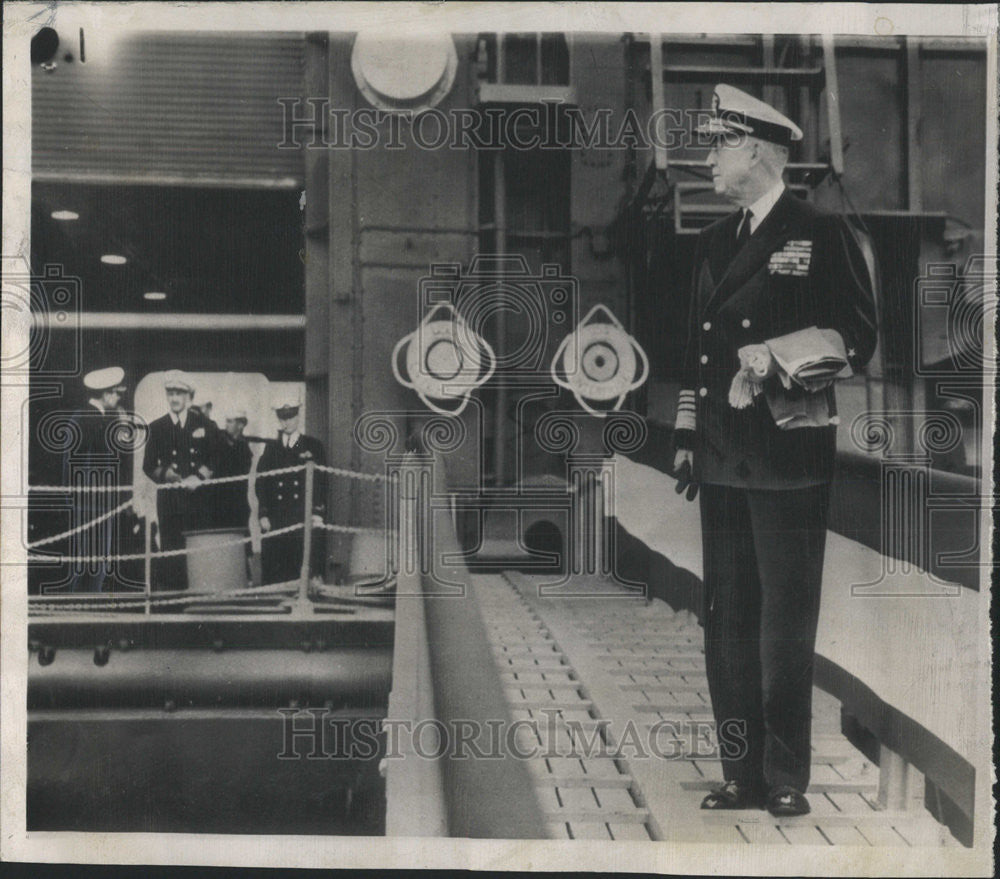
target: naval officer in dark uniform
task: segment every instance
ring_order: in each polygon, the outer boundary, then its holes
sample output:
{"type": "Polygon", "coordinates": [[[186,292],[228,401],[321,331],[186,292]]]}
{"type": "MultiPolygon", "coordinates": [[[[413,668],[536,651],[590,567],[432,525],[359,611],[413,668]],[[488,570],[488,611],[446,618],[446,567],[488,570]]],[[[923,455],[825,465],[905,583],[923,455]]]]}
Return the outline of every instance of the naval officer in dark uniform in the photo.
{"type": "MultiPolygon", "coordinates": [[[[164,377],[164,385],[170,412],[150,423],[143,464],[144,473],[156,484],[182,485],[182,487],[157,491],[157,512],[159,547],[162,552],[185,547],[184,531],[204,527],[206,522],[206,490],[200,486],[206,480],[212,478],[218,467],[218,452],[217,427],[203,415],[189,408],[196,390],[192,380],[180,370],[169,370],[164,377]]],[[[187,566],[183,555],[153,560],[153,588],[157,590],[187,589],[187,566]]]]}
{"type": "Polygon", "coordinates": [[[849,367],[860,370],[872,356],[876,342],[876,316],[870,276],[860,250],[842,218],[822,212],[784,189],[782,177],[790,143],[803,137],[798,126],[770,106],[735,88],[719,85],[713,98],[714,117],[698,130],[713,140],[708,159],[715,191],[740,209],[703,230],[696,243],[688,336],[675,431],[675,474],[690,500],[701,489],[705,600],[702,616],[709,687],[718,730],[738,747],[721,745],[724,785],[703,799],[702,809],[766,808],[777,816],[808,813],[813,665],[837,421],[832,382],[799,385],[778,369],[765,343],[788,336],[819,340],[818,331],[836,331],[849,367]],[[749,352],[763,353],[752,393],[733,393],[749,352]]]}
{"type": "MultiPolygon", "coordinates": [[[[217,478],[244,476],[249,474],[252,466],[252,452],[243,432],[247,423],[247,412],[243,409],[235,409],[225,414],[224,429],[218,432],[219,449],[217,478]]],[[[217,528],[247,529],[250,511],[248,500],[248,480],[241,480],[216,485],[210,505],[212,525],[217,528]]]]}
{"type": "MultiPolygon", "coordinates": [[[[301,575],[304,546],[302,529],[268,538],[268,532],[292,525],[305,522],[305,470],[268,476],[268,471],[303,465],[310,460],[319,465],[325,465],[325,453],[323,445],[319,440],[301,433],[299,427],[300,398],[295,394],[286,394],[276,399],[273,407],[280,426],[277,438],[269,441],[258,463],[256,485],[260,526],[265,538],[262,543],[262,578],[264,583],[280,583],[298,579],[301,575]]],[[[325,505],[325,480],[322,473],[315,473],[312,510],[308,511],[314,524],[321,524],[325,505]]],[[[310,569],[313,574],[319,569],[323,532],[314,530],[310,569]]]]}
{"type": "MultiPolygon", "coordinates": [[[[64,458],[64,484],[82,487],[115,489],[120,485],[122,473],[126,472],[126,450],[121,429],[126,426],[120,404],[125,391],[124,370],[118,365],[88,372],[82,381],[90,396],[86,406],[72,414],[71,420],[76,441],[64,458]]],[[[69,590],[73,592],[102,592],[109,573],[111,549],[117,523],[113,516],[74,534],[70,539],[70,555],[76,559],[89,558],[89,561],[72,561],[69,590]]],[[[108,513],[128,496],[110,491],[74,493],[74,527],[93,521],[108,513]]]]}

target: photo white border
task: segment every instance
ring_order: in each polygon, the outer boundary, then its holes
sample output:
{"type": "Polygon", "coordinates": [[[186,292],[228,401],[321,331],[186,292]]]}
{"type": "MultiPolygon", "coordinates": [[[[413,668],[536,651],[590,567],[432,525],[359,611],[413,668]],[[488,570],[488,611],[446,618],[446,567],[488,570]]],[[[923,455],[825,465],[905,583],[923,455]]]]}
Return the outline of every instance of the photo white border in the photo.
{"type": "MultiPolygon", "coordinates": [[[[0,538],[4,564],[0,584],[0,859],[19,861],[124,864],[185,864],[273,867],[402,867],[662,872],[688,874],[992,876],[993,812],[981,805],[976,818],[976,848],[867,849],[750,846],[743,848],[705,844],[614,842],[263,836],[243,835],[54,833],[25,831],[25,777],[27,630],[27,594],[19,508],[4,508],[0,538]]],[[[995,246],[997,206],[997,6],[991,5],[692,3],[220,3],[186,4],[148,3],[42,4],[10,2],[4,4],[3,254],[28,254],[30,221],[30,36],[45,24],[83,20],[96,30],[211,30],[352,31],[374,28],[408,33],[555,30],[578,32],[767,33],[826,33],[877,36],[976,36],[988,40],[988,99],[986,111],[987,249],[995,246]]],[[[27,391],[3,381],[0,447],[5,450],[0,479],[0,496],[18,495],[27,460],[11,460],[6,450],[22,450],[20,418],[27,391]]],[[[990,803],[994,774],[981,771],[992,764],[991,716],[982,703],[982,729],[987,736],[977,768],[977,803],[990,803]]],[[[983,637],[977,646],[984,671],[976,693],[991,693],[991,649],[988,620],[990,592],[983,589],[983,637]]],[[[984,484],[990,484],[993,433],[983,429],[984,484]]],[[[987,515],[983,538],[988,552],[993,531],[987,515]]],[[[988,425],[996,426],[992,395],[988,425]]],[[[5,353],[17,342],[4,334],[5,353]]]]}

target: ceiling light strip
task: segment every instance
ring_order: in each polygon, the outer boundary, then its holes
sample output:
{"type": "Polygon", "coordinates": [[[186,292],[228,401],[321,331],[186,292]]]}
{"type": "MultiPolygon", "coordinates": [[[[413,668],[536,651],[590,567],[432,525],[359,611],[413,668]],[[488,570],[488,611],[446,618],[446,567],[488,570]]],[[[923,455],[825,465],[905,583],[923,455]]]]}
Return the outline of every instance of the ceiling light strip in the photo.
{"type": "Polygon", "coordinates": [[[305,330],[306,316],[291,314],[261,315],[179,313],[164,313],[160,314],[117,312],[84,312],[71,319],[59,321],[50,314],[33,314],[36,325],[51,329],[74,330],[137,330],[230,331],[276,331],[305,330]]]}

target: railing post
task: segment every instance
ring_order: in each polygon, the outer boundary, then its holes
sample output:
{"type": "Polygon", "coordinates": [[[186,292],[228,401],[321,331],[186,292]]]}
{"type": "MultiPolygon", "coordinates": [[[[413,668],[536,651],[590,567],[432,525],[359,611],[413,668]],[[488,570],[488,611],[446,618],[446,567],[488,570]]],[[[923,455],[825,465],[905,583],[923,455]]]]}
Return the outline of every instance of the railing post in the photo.
{"type": "Polygon", "coordinates": [[[305,467],[305,497],[303,551],[303,557],[300,575],[299,598],[303,602],[307,599],[311,564],[312,527],[312,518],[314,490],[315,461],[307,460],[305,467]]]}
{"type": "Polygon", "coordinates": [[[152,516],[148,510],[144,520],[144,581],[145,603],[145,614],[151,614],[151,584],[152,544],[152,516]]]}
{"type": "Polygon", "coordinates": [[[921,774],[904,758],[884,744],[880,744],[878,802],[883,809],[899,811],[922,807],[923,789],[921,774]]]}
{"type": "Polygon", "coordinates": [[[262,539],[262,533],[259,526],[259,503],[256,492],[256,485],[258,474],[257,466],[260,458],[254,458],[251,463],[251,467],[248,477],[247,501],[251,511],[248,523],[248,529],[251,539],[250,546],[250,574],[253,587],[260,587],[262,583],[262,563],[261,559],[263,546],[262,539]]]}

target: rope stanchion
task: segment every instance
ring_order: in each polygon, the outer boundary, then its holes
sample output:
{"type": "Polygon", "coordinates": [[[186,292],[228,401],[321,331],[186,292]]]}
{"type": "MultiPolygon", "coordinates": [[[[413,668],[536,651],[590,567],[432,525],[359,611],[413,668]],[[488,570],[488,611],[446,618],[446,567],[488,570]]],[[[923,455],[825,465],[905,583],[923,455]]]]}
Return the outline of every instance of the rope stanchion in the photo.
{"type": "MultiPolygon", "coordinates": [[[[42,614],[70,611],[143,610],[148,614],[156,607],[228,600],[251,600],[271,594],[298,593],[300,598],[309,591],[308,573],[295,582],[264,587],[256,586],[221,592],[195,593],[181,590],[174,594],[152,594],[150,578],[153,560],[185,556],[190,553],[213,552],[229,547],[253,543],[256,539],[252,535],[198,547],[152,551],[151,517],[146,516],[144,552],[110,555],[51,555],[29,552],[28,561],[49,564],[126,562],[143,560],[145,569],[144,588],[133,597],[105,600],[97,597],[83,601],[65,601],[69,596],[32,597],[29,601],[30,611],[42,614]]],[[[151,484],[155,493],[164,490],[196,490],[202,487],[263,479],[307,470],[309,487],[316,472],[364,481],[394,483],[397,475],[374,474],[309,463],[259,472],[200,480],[196,485],[177,483],[151,484]]],[[[313,530],[351,534],[385,533],[388,538],[396,533],[382,528],[342,525],[313,520],[308,512],[312,504],[306,504],[308,520],[268,531],[259,536],[260,541],[303,530],[308,534],[313,530]]],[[[29,551],[64,540],[116,516],[134,505],[136,498],[129,498],[113,509],[70,530],[26,544],[29,551]]],[[[136,486],[79,486],[37,485],[28,487],[29,492],[42,492],[76,494],[97,494],[136,493],[136,486]]],[[[307,571],[308,557],[305,553],[302,568],[307,571]]]]}
{"type": "MultiPolygon", "coordinates": [[[[29,492],[40,492],[82,494],[115,493],[134,492],[136,486],[80,486],[35,485],[27,487],[29,492]]],[[[101,516],[65,532],[36,541],[26,545],[29,550],[61,540],[83,531],[125,510],[133,504],[133,500],[128,500],[101,516]]],[[[196,490],[203,487],[227,484],[251,480],[251,473],[232,476],[203,479],[195,486],[189,487],[181,482],[154,484],[155,491],[168,490],[196,490]]],[[[382,474],[372,474],[309,463],[315,470],[334,475],[365,481],[391,481],[392,477],[388,477],[382,474]]],[[[305,470],[308,465],[296,465],[253,474],[254,479],[268,478],[305,470]]]]}
{"type": "MultiPolygon", "coordinates": [[[[117,493],[134,491],[135,486],[131,485],[107,486],[72,486],[50,485],[32,485],[27,487],[29,492],[90,493],[117,493]]],[[[200,480],[195,488],[206,486],[217,485],[249,480],[251,474],[242,474],[234,476],[216,477],[200,480]]],[[[305,465],[296,465],[272,470],[257,474],[257,478],[262,478],[295,472],[305,469],[305,465]]],[[[190,489],[180,481],[175,483],[153,483],[155,491],[168,490],[190,489]]],[[[358,478],[368,478],[371,474],[358,474],[358,478]]]]}
{"type": "MultiPolygon", "coordinates": [[[[147,553],[134,553],[130,554],[99,556],[29,556],[27,561],[41,561],[63,563],[71,562],[90,563],[105,561],[131,561],[147,558],[147,553]]],[[[194,548],[186,548],[148,553],[151,559],[172,557],[194,553],[215,551],[221,548],[243,544],[251,542],[252,537],[248,536],[228,541],[194,548]]],[[[262,534],[260,538],[264,539],[296,531],[304,527],[303,523],[296,523],[291,525],[262,534]]]]}
{"type": "MultiPolygon", "coordinates": [[[[147,553],[136,553],[101,556],[89,555],[82,556],[28,555],[28,561],[55,563],[95,563],[103,561],[112,561],[119,562],[146,559],[147,553]]],[[[190,549],[186,548],[148,553],[151,559],[174,557],[191,553],[208,552],[235,545],[250,543],[253,538],[248,536],[237,539],[190,549]]],[[[324,522],[314,524],[313,528],[332,532],[357,534],[368,533],[382,533],[385,529],[372,527],[338,525],[324,522]]],[[[266,532],[261,535],[262,540],[303,529],[305,523],[297,523],[266,532]]],[[[56,538],[48,538],[45,542],[52,542],[66,535],[57,535],[56,538]]],[[[29,549],[34,548],[41,543],[29,545],[29,549]]]]}

